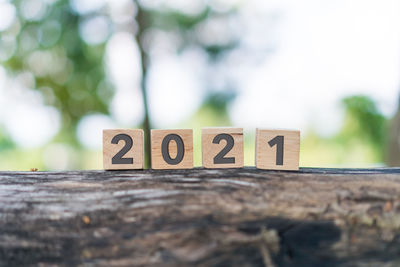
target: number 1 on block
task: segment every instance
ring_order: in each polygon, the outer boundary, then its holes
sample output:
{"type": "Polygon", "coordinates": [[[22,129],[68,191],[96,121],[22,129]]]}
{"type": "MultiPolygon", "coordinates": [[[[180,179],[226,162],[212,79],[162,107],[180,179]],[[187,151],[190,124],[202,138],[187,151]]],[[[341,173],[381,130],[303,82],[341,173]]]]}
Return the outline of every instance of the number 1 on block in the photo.
{"type": "Polygon", "coordinates": [[[299,170],[300,131],[278,130],[256,129],[256,167],[260,169],[283,170],[299,170]]]}
{"type": "Polygon", "coordinates": [[[115,130],[103,130],[103,165],[104,169],[108,170],[129,169],[144,169],[144,134],[143,130],[139,129],[117,129],[115,130]]]}

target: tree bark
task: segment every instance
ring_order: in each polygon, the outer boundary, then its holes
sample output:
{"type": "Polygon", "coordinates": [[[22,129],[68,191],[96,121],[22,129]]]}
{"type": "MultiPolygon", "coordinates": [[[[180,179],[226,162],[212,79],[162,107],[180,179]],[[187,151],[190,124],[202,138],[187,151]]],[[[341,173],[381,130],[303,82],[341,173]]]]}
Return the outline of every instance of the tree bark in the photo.
{"type": "Polygon", "coordinates": [[[38,265],[43,266],[138,266],[157,266],[161,264],[168,266],[400,266],[400,169],[318,169],[304,168],[297,172],[266,171],[253,168],[235,169],[209,169],[196,168],[189,170],[155,171],[151,170],[127,171],[22,172],[0,172],[0,266],[38,265]]]}

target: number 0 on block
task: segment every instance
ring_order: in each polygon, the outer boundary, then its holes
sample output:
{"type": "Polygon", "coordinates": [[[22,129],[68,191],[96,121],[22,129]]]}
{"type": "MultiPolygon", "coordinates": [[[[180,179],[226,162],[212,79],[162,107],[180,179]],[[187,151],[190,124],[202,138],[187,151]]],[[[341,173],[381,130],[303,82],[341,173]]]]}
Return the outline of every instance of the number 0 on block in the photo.
{"type": "Polygon", "coordinates": [[[108,170],[129,169],[144,169],[144,134],[143,130],[139,129],[129,129],[121,130],[117,129],[115,130],[103,130],[103,165],[104,169],[108,170]]]}
{"type": "Polygon", "coordinates": [[[255,163],[257,168],[261,169],[282,170],[299,170],[300,131],[276,130],[256,129],[256,150],[255,163]]]}
{"type": "Polygon", "coordinates": [[[193,168],[193,129],[179,129],[177,130],[151,130],[151,151],[152,169],[186,169],[193,168]]]}

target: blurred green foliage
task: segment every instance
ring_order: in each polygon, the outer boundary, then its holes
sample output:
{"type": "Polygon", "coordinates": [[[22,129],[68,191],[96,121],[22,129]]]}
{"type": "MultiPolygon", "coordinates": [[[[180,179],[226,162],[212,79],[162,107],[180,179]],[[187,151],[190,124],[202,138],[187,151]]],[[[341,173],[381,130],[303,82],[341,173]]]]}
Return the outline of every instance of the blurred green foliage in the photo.
{"type": "MultiPolygon", "coordinates": [[[[386,146],[387,128],[387,120],[383,114],[378,109],[374,101],[370,98],[366,96],[354,96],[343,99],[343,101],[347,114],[345,123],[341,134],[344,138],[349,137],[363,139],[363,141],[372,145],[377,153],[385,153],[381,149],[386,146]]],[[[383,160],[383,154],[381,156],[381,160],[383,160]]]]}
{"type": "Polygon", "coordinates": [[[385,156],[386,139],[388,135],[388,120],[378,109],[373,99],[367,96],[359,95],[344,98],[342,102],[345,113],[343,123],[339,132],[331,137],[320,137],[311,128],[308,135],[302,140],[302,151],[306,151],[306,153],[302,153],[301,158],[302,165],[309,166],[360,166],[368,166],[379,163],[383,164],[385,156]]]}
{"type": "Polygon", "coordinates": [[[4,130],[2,129],[0,129],[0,151],[10,149],[15,148],[15,144],[12,141],[10,137],[6,135],[4,130]]]}
{"type": "MultiPolygon", "coordinates": [[[[105,7],[85,13],[79,13],[71,7],[77,4],[68,0],[48,1],[38,1],[34,3],[39,6],[29,6],[25,0],[16,0],[10,3],[16,7],[17,24],[0,33],[0,42],[7,40],[15,41],[15,51],[1,63],[12,76],[21,73],[28,73],[32,75],[34,83],[31,89],[39,91],[44,99],[44,104],[56,107],[61,116],[61,129],[55,138],[49,142],[61,143],[81,152],[73,155],[78,158],[73,168],[87,168],[85,156],[76,134],[78,123],[84,116],[94,113],[109,115],[109,108],[115,88],[113,84],[106,75],[105,64],[105,51],[108,38],[122,26],[113,24],[109,10],[105,7]],[[96,43],[88,43],[82,36],[82,25],[86,20],[97,16],[104,18],[108,24],[109,32],[107,38],[96,43]],[[37,12],[35,16],[25,15],[37,12]],[[43,12],[37,11],[41,8],[43,12]]],[[[187,49],[199,48],[208,55],[210,64],[217,64],[223,54],[236,46],[239,40],[237,35],[233,35],[222,43],[216,42],[212,39],[206,41],[198,36],[199,32],[195,30],[208,20],[227,19],[235,13],[234,9],[221,12],[213,9],[205,3],[204,8],[197,14],[185,14],[173,9],[160,7],[156,8],[147,5],[141,1],[133,1],[136,8],[135,25],[129,24],[123,26],[136,37],[142,63],[142,90],[145,107],[145,117],[142,125],[132,125],[132,127],[143,127],[147,133],[151,127],[151,120],[147,106],[146,85],[147,74],[151,66],[152,32],[157,29],[178,37],[178,44],[175,51],[178,55],[187,49]]],[[[206,122],[218,117],[218,123],[230,124],[227,106],[234,97],[233,89],[227,86],[222,93],[214,93],[214,87],[210,82],[210,88],[205,89],[210,93],[205,96],[204,103],[197,114],[204,112],[207,116],[206,122]]],[[[27,155],[28,151],[14,147],[9,136],[0,131],[0,149],[4,158],[8,152],[14,160],[20,153],[27,155]]],[[[33,164],[40,168],[46,168],[40,158],[36,157],[37,161],[23,160],[19,162],[22,167],[33,164]]],[[[5,168],[13,165],[10,160],[6,160],[5,168]]],[[[43,153],[43,148],[33,149],[38,154],[43,153]]],[[[149,155],[149,143],[147,143],[147,155],[149,155]]]]}
{"type": "Polygon", "coordinates": [[[89,45],[83,41],[79,34],[79,28],[82,18],[72,10],[68,1],[62,0],[49,4],[44,3],[46,10],[43,16],[37,19],[31,19],[24,17],[21,11],[25,8],[26,1],[17,0],[13,2],[17,10],[17,16],[20,26],[19,32],[13,32],[13,28],[1,35],[15,34],[16,42],[16,52],[3,64],[6,68],[14,73],[29,72],[34,75],[35,83],[33,90],[39,90],[43,96],[46,104],[54,106],[59,110],[62,120],[62,128],[56,140],[79,146],[75,133],[77,124],[82,117],[91,113],[101,113],[108,114],[108,106],[112,92],[112,87],[106,79],[103,64],[103,57],[105,49],[105,44],[89,45]]]}
{"type": "MultiPolygon", "coordinates": [[[[23,13],[25,0],[16,0],[11,2],[16,7],[18,23],[6,30],[0,33],[0,42],[16,40],[15,49],[1,64],[13,75],[23,72],[31,73],[34,78],[33,90],[39,91],[47,104],[56,107],[61,115],[61,128],[57,136],[51,142],[61,143],[80,153],[72,152],[73,156],[79,158],[73,162],[73,168],[98,168],[102,158],[98,152],[83,151],[76,135],[77,125],[84,116],[94,113],[109,114],[109,106],[115,90],[113,83],[107,78],[104,58],[108,37],[122,25],[114,25],[106,8],[82,14],[72,9],[69,0],[43,1],[45,11],[39,18],[27,18],[23,13]],[[99,15],[108,22],[109,32],[105,39],[96,43],[88,43],[82,38],[81,27],[85,20],[99,15]]],[[[134,1],[137,11],[134,19],[135,23],[123,26],[136,37],[142,64],[142,83],[143,101],[146,107],[147,75],[151,67],[152,47],[155,42],[153,34],[156,29],[172,36],[176,45],[174,53],[181,54],[187,49],[200,49],[206,56],[209,67],[217,66],[227,53],[235,49],[241,42],[240,33],[228,28],[229,21],[236,13],[235,7],[222,12],[214,9],[206,3],[200,13],[188,14],[160,6],[156,8],[146,5],[144,1],[134,1]],[[223,27],[228,34],[222,41],[218,38],[205,38],[201,36],[201,29],[209,21],[224,21],[223,27]]],[[[345,111],[344,121],[341,129],[336,135],[329,137],[320,137],[311,129],[302,141],[301,166],[318,166],[354,164],[358,165],[383,162],[387,134],[387,119],[378,109],[372,99],[366,96],[353,96],[342,100],[345,111]]],[[[181,126],[199,129],[204,126],[230,126],[229,105],[236,97],[235,86],[227,81],[221,86],[212,83],[210,78],[202,104],[188,121],[182,122],[181,126]]],[[[30,167],[46,168],[41,157],[46,148],[26,150],[17,147],[4,129],[0,128],[0,168],[17,169],[30,167]]],[[[253,164],[254,146],[254,135],[247,132],[245,142],[246,164],[253,164]]],[[[142,125],[132,125],[132,127],[143,127],[148,132],[151,126],[150,114],[146,108],[142,125]]],[[[199,130],[194,135],[197,166],[201,163],[200,155],[199,130]]],[[[209,76],[221,74],[210,71],[209,76]]],[[[146,156],[150,154],[147,146],[146,156]]]]}

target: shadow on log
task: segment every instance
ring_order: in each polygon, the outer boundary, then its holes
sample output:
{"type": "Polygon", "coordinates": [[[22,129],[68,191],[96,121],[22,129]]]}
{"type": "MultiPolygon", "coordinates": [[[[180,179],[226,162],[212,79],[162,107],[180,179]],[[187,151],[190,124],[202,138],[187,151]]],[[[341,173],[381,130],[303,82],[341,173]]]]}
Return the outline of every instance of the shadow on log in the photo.
{"type": "Polygon", "coordinates": [[[163,171],[98,171],[64,172],[0,172],[0,266],[34,265],[49,266],[93,265],[100,266],[157,266],[161,265],[170,266],[398,266],[400,262],[400,169],[317,169],[305,168],[297,172],[264,171],[251,168],[240,169],[210,170],[202,169],[163,171]]]}

